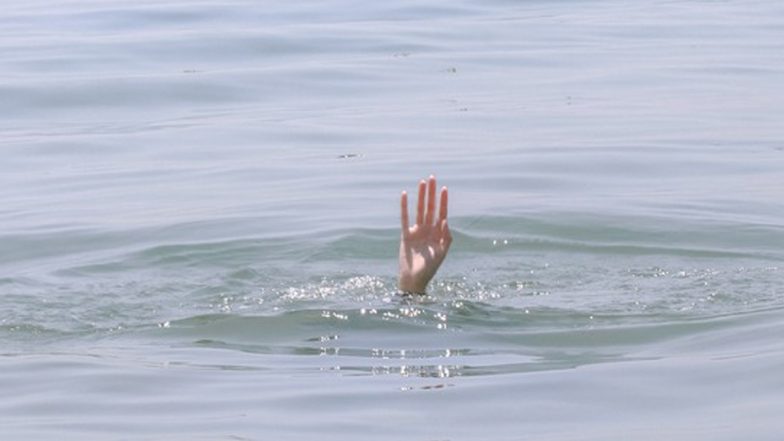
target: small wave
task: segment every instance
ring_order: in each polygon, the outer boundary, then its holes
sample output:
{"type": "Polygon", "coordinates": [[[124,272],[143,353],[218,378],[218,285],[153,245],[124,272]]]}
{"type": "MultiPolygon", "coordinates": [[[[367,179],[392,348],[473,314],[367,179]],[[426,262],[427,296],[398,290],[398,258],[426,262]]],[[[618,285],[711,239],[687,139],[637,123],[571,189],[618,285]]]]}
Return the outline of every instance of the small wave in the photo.
{"type": "Polygon", "coordinates": [[[154,333],[157,338],[176,341],[178,345],[224,351],[235,351],[275,359],[266,369],[282,369],[304,373],[329,371],[350,375],[394,375],[427,377],[480,376],[577,368],[589,364],[622,362],[654,359],[670,355],[689,345],[691,352],[734,353],[740,348],[738,340],[731,338],[727,345],[721,341],[734,333],[764,333],[779,327],[782,308],[739,314],[692,318],[669,315],[641,319],[637,316],[596,316],[588,320],[581,313],[567,310],[525,311],[479,303],[462,302],[446,304],[404,303],[384,309],[318,310],[291,311],[269,316],[209,315],[192,317],[172,322],[154,333]],[[695,341],[711,342],[703,348],[690,343],[695,341]]]}

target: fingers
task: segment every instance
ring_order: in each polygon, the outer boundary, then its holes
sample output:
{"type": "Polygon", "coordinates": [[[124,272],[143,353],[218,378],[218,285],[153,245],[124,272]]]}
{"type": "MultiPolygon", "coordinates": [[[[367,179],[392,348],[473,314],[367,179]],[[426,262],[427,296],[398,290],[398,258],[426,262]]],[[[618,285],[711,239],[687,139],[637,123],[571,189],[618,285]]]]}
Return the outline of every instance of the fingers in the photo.
{"type": "Polygon", "coordinates": [[[447,219],[448,205],[448,190],[445,186],[441,189],[440,200],[439,221],[444,221],[447,219]]]}
{"type": "Polygon", "coordinates": [[[440,223],[447,218],[448,204],[448,191],[446,187],[442,187],[440,198],[439,212],[438,219],[435,219],[436,209],[436,178],[432,174],[427,181],[423,180],[419,181],[416,221],[416,225],[423,225],[441,227],[440,223]]]}
{"type": "Polygon", "coordinates": [[[452,242],[452,236],[448,226],[447,220],[445,219],[441,222],[442,238],[442,242],[445,248],[448,249],[452,242]]]}
{"type": "Polygon", "coordinates": [[[421,180],[419,184],[418,193],[417,215],[416,220],[418,226],[424,224],[425,208],[425,194],[426,184],[424,180],[421,180]]]}
{"type": "Polygon", "coordinates": [[[432,174],[429,178],[427,185],[427,191],[428,195],[427,200],[427,209],[425,219],[425,224],[429,226],[433,224],[435,212],[435,208],[436,179],[432,174]]]}
{"type": "Polygon", "coordinates": [[[403,234],[407,233],[409,229],[409,222],[408,207],[407,194],[404,190],[401,195],[401,226],[403,234]]]}

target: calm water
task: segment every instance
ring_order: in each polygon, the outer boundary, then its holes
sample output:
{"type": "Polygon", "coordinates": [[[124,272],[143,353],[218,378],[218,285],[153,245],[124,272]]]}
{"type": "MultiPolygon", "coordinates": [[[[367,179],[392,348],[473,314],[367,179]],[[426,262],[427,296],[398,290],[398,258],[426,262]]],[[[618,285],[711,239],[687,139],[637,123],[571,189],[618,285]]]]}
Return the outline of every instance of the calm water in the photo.
{"type": "Polygon", "coordinates": [[[0,439],[250,439],[435,440],[780,439],[784,396],[784,4],[777,1],[522,1],[492,0],[361,2],[336,0],[293,2],[14,0],[0,11],[0,376],[0,439]],[[399,192],[432,172],[450,188],[455,243],[427,298],[404,299],[395,292],[399,192]]]}

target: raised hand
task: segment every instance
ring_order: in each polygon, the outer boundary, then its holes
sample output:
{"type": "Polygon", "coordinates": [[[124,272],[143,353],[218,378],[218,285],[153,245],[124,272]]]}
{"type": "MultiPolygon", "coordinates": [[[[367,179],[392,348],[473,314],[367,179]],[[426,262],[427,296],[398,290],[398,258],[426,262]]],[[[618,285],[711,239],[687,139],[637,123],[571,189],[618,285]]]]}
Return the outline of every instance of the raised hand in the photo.
{"type": "Polygon", "coordinates": [[[416,222],[414,226],[409,227],[407,192],[403,191],[401,197],[401,236],[399,258],[399,272],[398,285],[401,291],[412,293],[424,293],[428,283],[435,274],[446,256],[452,242],[452,238],[447,221],[448,192],[446,186],[441,189],[439,212],[436,220],[436,178],[431,175],[427,182],[421,180],[419,184],[416,222]]]}

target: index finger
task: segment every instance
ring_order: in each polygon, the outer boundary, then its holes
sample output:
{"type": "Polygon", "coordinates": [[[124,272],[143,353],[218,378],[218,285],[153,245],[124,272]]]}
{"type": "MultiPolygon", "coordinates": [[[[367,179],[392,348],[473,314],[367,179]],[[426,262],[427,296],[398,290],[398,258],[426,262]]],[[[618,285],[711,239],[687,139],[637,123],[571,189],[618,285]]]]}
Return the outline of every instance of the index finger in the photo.
{"type": "Polygon", "coordinates": [[[400,208],[401,206],[401,227],[404,234],[408,232],[409,226],[408,208],[407,193],[406,191],[403,191],[401,195],[400,208]]]}
{"type": "Polygon", "coordinates": [[[448,190],[446,186],[441,189],[440,200],[439,221],[447,220],[448,208],[448,190]]]}

